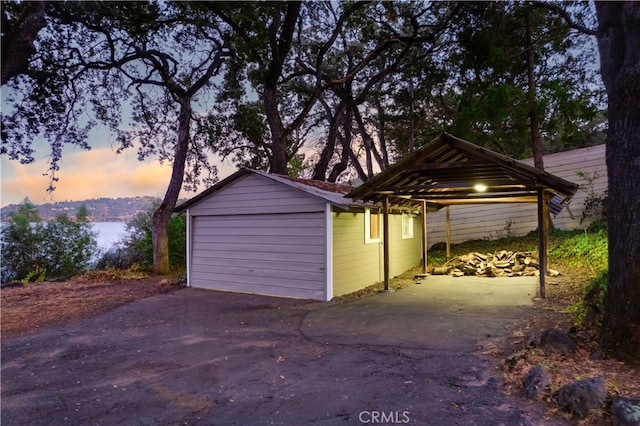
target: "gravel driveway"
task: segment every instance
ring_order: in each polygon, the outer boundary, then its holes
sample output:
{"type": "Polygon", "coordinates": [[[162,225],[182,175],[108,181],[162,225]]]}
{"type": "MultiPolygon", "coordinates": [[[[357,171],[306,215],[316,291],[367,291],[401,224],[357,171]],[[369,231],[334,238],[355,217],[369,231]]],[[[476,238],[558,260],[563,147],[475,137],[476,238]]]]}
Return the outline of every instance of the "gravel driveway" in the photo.
{"type": "Polygon", "coordinates": [[[477,355],[477,340],[500,334],[528,310],[535,292],[535,279],[499,286],[497,281],[449,281],[430,277],[418,285],[387,294],[379,294],[346,302],[313,302],[201,290],[189,288],[137,301],[97,316],[62,326],[51,327],[36,334],[2,341],[2,425],[117,425],[185,424],[194,425],[304,425],[412,424],[417,425],[515,425],[547,424],[522,412],[519,403],[502,395],[490,360],[477,355]]]}

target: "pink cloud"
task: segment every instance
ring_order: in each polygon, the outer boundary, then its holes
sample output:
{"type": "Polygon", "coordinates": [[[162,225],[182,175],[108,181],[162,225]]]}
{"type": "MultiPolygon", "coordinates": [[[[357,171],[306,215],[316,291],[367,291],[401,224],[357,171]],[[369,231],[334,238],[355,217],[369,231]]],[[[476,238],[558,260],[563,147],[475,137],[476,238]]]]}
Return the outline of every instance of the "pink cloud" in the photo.
{"type": "Polygon", "coordinates": [[[65,155],[60,170],[57,174],[56,190],[51,194],[46,193],[49,182],[48,177],[43,175],[47,170],[47,164],[45,160],[26,165],[2,159],[2,205],[21,202],[26,196],[36,204],[54,201],[75,200],[104,197],[122,197],[144,195],[163,195],[171,173],[170,165],[161,165],[155,161],[141,162],[129,156],[116,154],[111,148],[98,148],[87,151],[77,152],[65,155]]]}
{"type": "MultiPolygon", "coordinates": [[[[60,180],[55,183],[56,189],[51,195],[46,190],[49,184],[48,176],[42,176],[48,169],[46,158],[26,165],[0,157],[2,174],[0,202],[2,206],[21,202],[27,196],[34,204],[70,200],[80,200],[104,197],[112,198],[150,195],[160,197],[164,195],[171,175],[171,165],[151,160],[139,162],[135,153],[116,154],[112,147],[97,147],[87,151],[77,151],[64,154],[57,176],[60,180]]],[[[218,161],[219,177],[223,178],[234,172],[236,168],[227,162],[218,161]]],[[[181,197],[191,198],[195,193],[182,191],[181,197]]]]}

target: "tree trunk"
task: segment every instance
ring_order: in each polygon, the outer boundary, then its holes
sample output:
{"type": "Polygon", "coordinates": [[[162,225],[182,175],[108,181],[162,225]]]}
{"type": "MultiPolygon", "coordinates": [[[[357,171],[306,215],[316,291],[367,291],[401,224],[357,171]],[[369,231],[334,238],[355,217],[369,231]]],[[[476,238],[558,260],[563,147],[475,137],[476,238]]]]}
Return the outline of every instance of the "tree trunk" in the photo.
{"type": "MultiPolygon", "coordinates": [[[[341,118],[346,108],[346,104],[344,100],[341,101],[337,108],[335,113],[331,118],[329,130],[326,143],[322,151],[321,155],[314,168],[312,179],[316,180],[325,181],[327,171],[334,153],[335,152],[336,142],[338,135],[341,118]]],[[[327,116],[331,116],[331,108],[325,103],[323,103],[327,116]]]]}
{"type": "Polygon", "coordinates": [[[190,139],[190,124],[192,109],[191,104],[191,100],[189,96],[184,96],[179,99],[180,106],[178,136],[172,168],[171,178],[165,195],[160,205],[154,213],[153,218],[152,233],[153,255],[153,269],[156,274],[166,274],[170,272],[170,268],[168,238],[168,224],[172,213],[176,205],[183,181],[186,161],[190,139]]]}
{"type": "Polygon", "coordinates": [[[25,74],[28,70],[29,59],[35,51],[34,41],[39,31],[46,26],[45,11],[45,1],[26,1],[21,5],[22,12],[15,22],[9,22],[6,18],[5,11],[6,3],[2,0],[2,18],[1,67],[1,84],[4,85],[12,78],[20,74],[25,74]]]}
{"type": "Polygon", "coordinates": [[[526,52],[528,76],[528,95],[530,126],[532,147],[534,162],[534,166],[539,169],[544,170],[542,140],[540,130],[539,115],[537,110],[536,93],[535,68],[535,55],[534,46],[532,39],[530,17],[527,13],[526,18],[526,52]]]}
{"type": "Polygon", "coordinates": [[[385,115],[384,108],[379,98],[376,98],[374,101],[376,106],[378,117],[378,138],[380,146],[380,151],[382,158],[382,164],[379,164],[381,170],[385,170],[389,165],[389,157],[387,148],[386,144],[385,129],[385,115]]]}
{"type": "Polygon", "coordinates": [[[278,110],[277,91],[275,84],[272,88],[271,84],[265,84],[264,95],[264,102],[266,115],[271,134],[272,150],[272,155],[270,171],[272,173],[287,175],[287,153],[282,121],[278,110]]]}
{"type": "Polygon", "coordinates": [[[415,149],[415,126],[414,95],[414,88],[413,77],[409,77],[409,82],[410,107],[409,116],[409,124],[408,145],[407,149],[408,153],[412,153],[415,149]]]}
{"type": "Polygon", "coordinates": [[[330,182],[335,183],[340,175],[342,173],[346,170],[349,164],[350,153],[352,150],[352,135],[351,130],[353,117],[352,111],[349,107],[342,115],[342,124],[344,135],[341,139],[341,142],[343,149],[340,162],[335,164],[334,165],[328,177],[327,181],[330,182]]]}
{"type": "Polygon", "coordinates": [[[358,130],[363,140],[364,147],[366,151],[366,156],[367,178],[372,178],[375,174],[373,166],[373,159],[374,157],[380,169],[384,169],[384,163],[382,158],[376,147],[374,140],[368,132],[357,106],[352,106],[353,111],[358,130]]]}
{"type": "Polygon", "coordinates": [[[264,103],[267,120],[271,132],[272,150],[272,156],[270,172],[286,175],[288,160],[286,137],[293,129],[286,133],[278,108],[278,99],[277,95],[279,81],[282,74],[285,60],[291,48],[293,35],[296,29],[296,24],[301,6],[301,1],[293,1],[285,3],[273,3],[272,20],[269,26],[269,45],[271,49],[271,56],[263,69],[264,77],[264,103]],[[284,20],[281,14],[284,10],[284,20]]]}
{"type": "Polygon", "coordinates": [[[609,207],[607,221],[609,244],[609,270],[603,322],[600,332],[600,341],[604,352],[619,359],[640,359],[640,189],[638,185],[640,179],[640,2],[595,2],[599,25],[597,37],[600,56],[602,78],[608,94],[608,114],[609,128],[607,136],[608,201],[609,207]]]}

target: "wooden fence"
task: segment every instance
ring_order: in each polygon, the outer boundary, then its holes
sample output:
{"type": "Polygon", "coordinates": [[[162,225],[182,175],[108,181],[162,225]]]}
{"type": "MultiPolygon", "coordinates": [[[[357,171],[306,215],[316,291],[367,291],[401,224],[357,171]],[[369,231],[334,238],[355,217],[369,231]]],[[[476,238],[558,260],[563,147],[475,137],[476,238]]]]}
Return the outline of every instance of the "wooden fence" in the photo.
{"type": "MultiPolygon", "coordinates": [[[[590,192],[600,195],[607,190],[607,171],[605,157],[605,144],[591,147],[547,155],[544,158],[545,170],[549,172],[581,186],[569,205],[570,212],[564,208],[552,221],[555,227],[566,230],[588,227],[589,219],[580,224],[583,214],[585,200],[590,192]],[[590,185],[580,174],[592,180],[590,185]]],[[[451,235],[450,240],[452,244],[475,239],[495,239],[511,235],[522,236],[537,228],[537,203],[524,204],[514,204],[462,205],[450,206],[450,225],[451,235]]],[[[438,212],[427,215],[428,245],[445,241],[445,208],[438,212]]],[[[533,166],[533,159],[521,160],[533,166]]]]}

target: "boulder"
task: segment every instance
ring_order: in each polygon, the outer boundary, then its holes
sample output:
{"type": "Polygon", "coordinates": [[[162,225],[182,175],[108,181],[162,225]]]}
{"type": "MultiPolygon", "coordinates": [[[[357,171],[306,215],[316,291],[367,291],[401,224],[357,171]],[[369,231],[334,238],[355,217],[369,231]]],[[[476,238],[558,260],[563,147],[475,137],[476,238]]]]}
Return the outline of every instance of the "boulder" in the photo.
{"type": "Polygon", "coordinates": [[[513,353],[506,358],[505,359],[505,363],[509,369],[510,370],[514,368],[520,360],[525,359],[526,357],[526,352],[524,351],[519,351],[514,353],[513,353]]]}
{"type": "Polygon", "coordinates": [[[640,399],[616,396],[613,397],[612,405],[613,425],[616,426],[640,426],[640,399]]]}
{"type": "Polygon", "coordinates": [[[575,335],[575,339],[583,343],[587,343],[591,341],[591,337],[589,333],[587,331],[581,330],[582,331],[578,331],[575,335]]]}
{"type": "Polygon", "coordinates": [[[604,402],[607,396],[607,391],[604,377],[595,377],[570,383],[564,386],[559,389],[557,398],[558,404],[562,410],[570,413],[579,418],[585,418],[590,410],[600,408],[604,402]]]}
{"type": "Polygon", "coordinates": [[[526,347],[531,348],[535,348],[540,346],[542,338],[542,332],[537,330],[532,332],[527,336],[526,341],[526,347]]]}
{"type": "Polygon", "coordinates": [[[528,399],[535,400],[537,399],[539,394],[543,392],[549,385],[551,381],[544,367],[538,364],[529,370],[523,380],[523,387],[525,395],[528,399]]]}
{"type": "Polygon", "coordinates": [[[566,355],[573,353],[577,350],[577,345],[569,336],[560,330],[555,328],[551,328],[544,331],[541,337],[540,346],[545,352],[552,353],[560,353],[566,355]]]}

